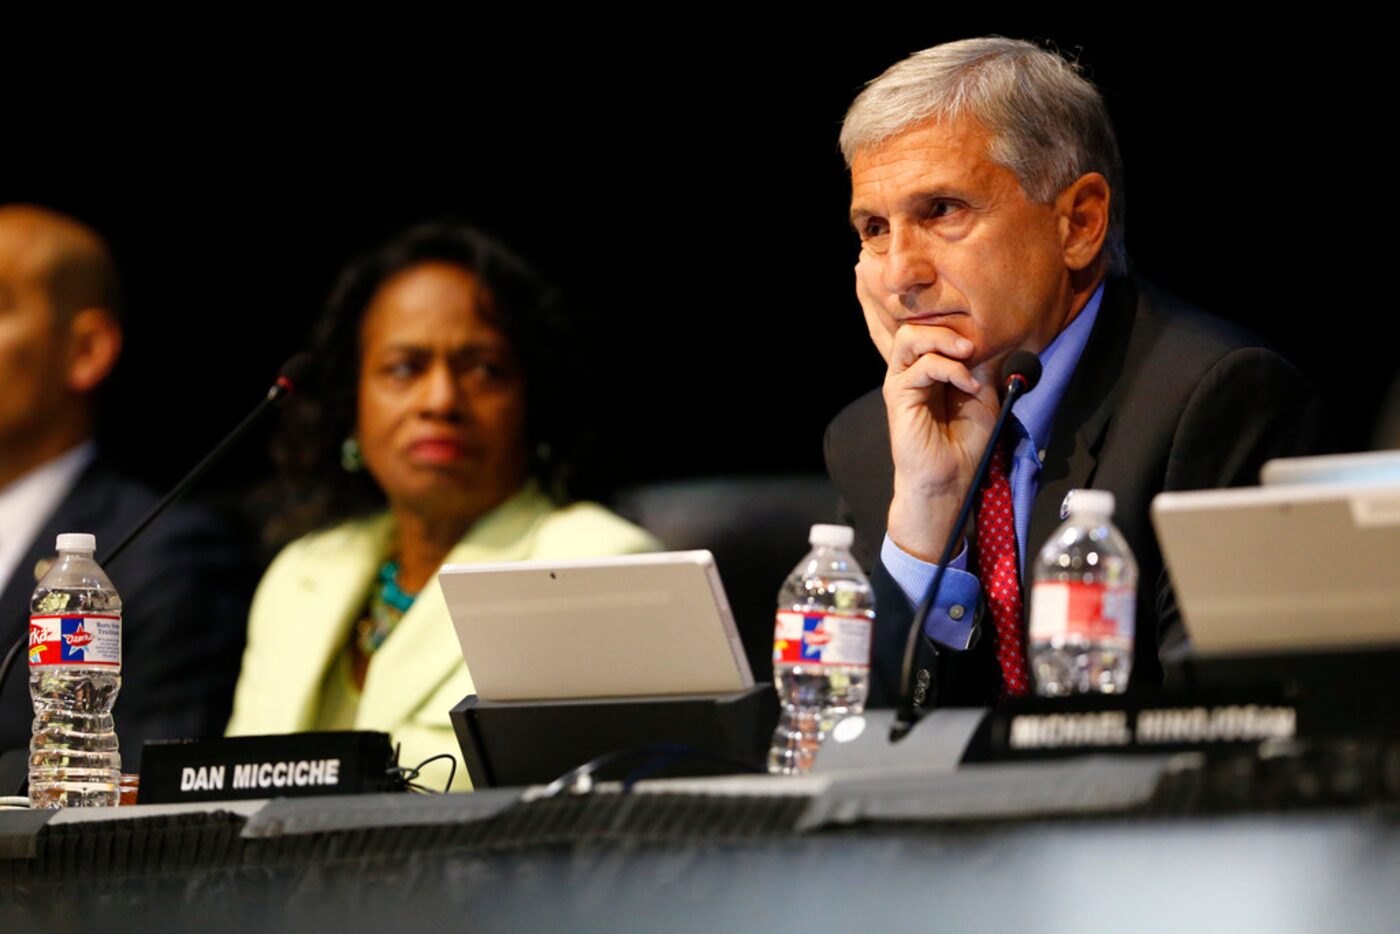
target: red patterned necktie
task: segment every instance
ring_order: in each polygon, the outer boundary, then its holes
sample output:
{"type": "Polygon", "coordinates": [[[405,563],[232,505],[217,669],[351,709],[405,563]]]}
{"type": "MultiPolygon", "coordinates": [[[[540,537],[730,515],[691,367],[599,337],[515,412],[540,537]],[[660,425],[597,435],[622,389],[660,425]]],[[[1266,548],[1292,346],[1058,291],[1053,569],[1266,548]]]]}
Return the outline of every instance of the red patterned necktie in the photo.
{"type": "Polygon", "coordinates": [[[1019,565],[1006,446],[999,443],[993,453],[986,481],[981,493],[976,523],[978,571],[991,617],[995,626],[995,647],[1002,674],[1001,696],[1021,697],[1028,693],[1029,683],[1022,631],[1022,596],[1019,577],[1019,565]]]}

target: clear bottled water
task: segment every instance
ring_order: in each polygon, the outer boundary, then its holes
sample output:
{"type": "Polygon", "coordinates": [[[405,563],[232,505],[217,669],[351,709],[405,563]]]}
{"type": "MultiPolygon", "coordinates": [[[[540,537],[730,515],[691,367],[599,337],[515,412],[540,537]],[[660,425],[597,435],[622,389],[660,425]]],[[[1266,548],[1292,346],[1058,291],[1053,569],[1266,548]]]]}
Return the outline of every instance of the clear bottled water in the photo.
{"type": "Polygon", "coordinates": [[[120,686],[121,640],[121,600],[108,577],[94,559],[95,541],[91,534],[66,533],[58,536],[56,560],[40,581],[31,600],[29,655],[30,687],[35,713],[29,758],[29,795],[31,807],[115,806],[119,799],[121,761],[111,712],[120,686]]]}
{"type": "Polygon", "coordinates": [[[1075,490],[1070,500],[1069,516],[1044,545],[1035,561],[1029,627],[1029,656],[1036,692],[1044,697],[1084,693],[1121,693],[1127,688],[1133,658],[1138,567],[1126,541],[1111,520],[1114,504],[1113,495],[1107,491],[1075,490]]]}
{"type": "Polygon", "coordinates": [[[809,540],[813,548],[786,579],[779,593],[774,638],[774,674],[781,710],[767,765],[774,774],[803,774],[810,771],[823,741],[839,719],[863,712],[868,690],[869,665],[874,619],[873,594],[865,574],[849,552],[854,533],[846,526],[814,525],[809,540]]]}

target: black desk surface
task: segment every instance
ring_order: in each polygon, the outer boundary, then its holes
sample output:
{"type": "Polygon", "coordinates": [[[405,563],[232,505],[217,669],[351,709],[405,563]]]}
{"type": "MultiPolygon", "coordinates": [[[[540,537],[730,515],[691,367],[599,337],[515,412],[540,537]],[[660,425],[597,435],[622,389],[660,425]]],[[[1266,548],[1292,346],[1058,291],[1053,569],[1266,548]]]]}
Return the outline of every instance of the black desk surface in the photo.
{"type": "Polygon", "coordinates": [[[35,829],[36,814],[0,813],[0,921],[7,930],[104,930],[420,929],[421,924],[473,930],[863,930],[915,925],[937,929],[1074,930],[1393,930],[1400,871],[1400,812],[1388,794],[1320,787],[1309,777],[1286,799],[1230,761],[1204,768],[1200,756],[969,767],[953,772],[872,773],[793,780],[753,778],[644,783],[636,793],[522,802],[516,789],[440,797],[399,795],[284,800],[217,807],[136,808],[66,813],[35,829]],[[1218,786],[1228,778],[1256,792],[1223,806],[1218,786]]]}

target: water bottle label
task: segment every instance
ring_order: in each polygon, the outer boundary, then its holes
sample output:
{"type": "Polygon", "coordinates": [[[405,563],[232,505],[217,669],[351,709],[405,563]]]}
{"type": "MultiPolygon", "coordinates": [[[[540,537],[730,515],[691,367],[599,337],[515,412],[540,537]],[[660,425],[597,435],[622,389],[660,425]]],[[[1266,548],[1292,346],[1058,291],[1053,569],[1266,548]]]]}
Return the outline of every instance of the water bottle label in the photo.
{"type": "Polygon", "coordinates": [[[30,617],[29,638],[29,667],[75,664],[121,667],[121,616],[105,615],[34,615],[30,617]]]}
{"type": "Polygon", "coordinates": [[[837,665],[869,668],[873,623],[869,617],[812,612],[778,611],[776,618],[773,661],[777,663],[816,665],[837,665]]]}
{"type": "Polygon", "coordinates": [[[1135,593],[1132,587],[1069,581],[1043,581],[1033,584],[1029,635],[1031,642],[1046,642],[1060,637],[1080,639],[1087,641],[1122,640],[1131,642],[1134,635],[1135,593]]]}

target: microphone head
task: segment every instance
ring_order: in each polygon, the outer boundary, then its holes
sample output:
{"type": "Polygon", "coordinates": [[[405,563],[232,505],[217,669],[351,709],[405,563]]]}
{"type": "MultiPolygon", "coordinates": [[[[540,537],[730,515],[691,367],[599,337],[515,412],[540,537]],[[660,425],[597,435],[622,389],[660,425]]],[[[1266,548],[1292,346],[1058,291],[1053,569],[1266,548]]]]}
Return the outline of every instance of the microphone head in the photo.
{"type": "Polygon", "coordinates": [[[1037,385],[1042,373],[1041,363],[1037,355],[1026,350],[1017,350],[1008,356],[1004,362],[1001,372],[1003,385],[1009,387],[1013,380],[1019,380],[1023,385],[1021,392],[1023,394],[1030,391],[1037,385]]]}
{"type": "Polygon", "coordinates": [[[307,380],[315,366],[315,358],[311,353],[303,351],[295,354],[284,363],[273,386],[269,391],[269,399],[279,401],[297,392],[307,380]]]}

